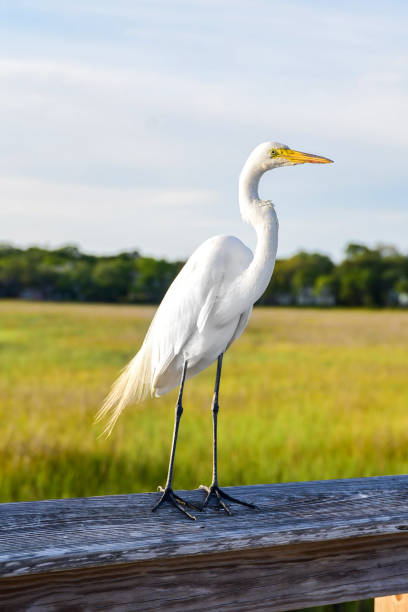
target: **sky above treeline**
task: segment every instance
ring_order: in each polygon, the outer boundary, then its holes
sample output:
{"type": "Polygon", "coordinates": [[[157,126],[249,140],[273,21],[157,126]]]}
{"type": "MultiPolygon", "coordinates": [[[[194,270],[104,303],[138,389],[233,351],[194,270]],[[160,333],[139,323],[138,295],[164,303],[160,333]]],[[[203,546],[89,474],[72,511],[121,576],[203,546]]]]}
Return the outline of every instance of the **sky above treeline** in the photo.
{"type": "Polygon", "coordinates": [[[340,259],[345,242],[388,243],[408,252],[407,158],[408,154],[408,2],[390,0],[386,2],[347,1],[200,0],[115,0],[15,0],[0,2],[0,192],[0,241],[55,246],[73,242],[89,252],[106,253],[135,249],[145,254],[173,259],[186,257],[205,239],[216,234],[235,234],[252,246],[256,243],[253,230],[241,222],[237,201],[237,180],[242,165],[253,147],[264,140],[277,140],[297,149],[330,157],[336,163],[330,166],[308,165],[278,169],[262,177],[261,196],[274,201],[280,222],[279,256],[286,256],[300,249],[321,251],[340,259]]]}

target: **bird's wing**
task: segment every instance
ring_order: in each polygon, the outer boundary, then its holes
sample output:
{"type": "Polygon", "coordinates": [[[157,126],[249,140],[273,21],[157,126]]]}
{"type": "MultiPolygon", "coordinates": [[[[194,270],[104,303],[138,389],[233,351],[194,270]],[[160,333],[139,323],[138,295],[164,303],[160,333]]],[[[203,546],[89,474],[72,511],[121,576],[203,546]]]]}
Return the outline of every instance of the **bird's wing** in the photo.
{"type": "Polygon", "coordinates": [[[241,333],[242,334],[246,327],[252,312],[252,307],[248,309],[248,310],[241,314],[236,329],[227,346],[227,350],[235,340],[240,337],[241,333]]]}
{"type": "MultiPolygon", "coordinates": [[[[154,394],[157,380],[166,372],[173,360],[183,358],[183,348],[193,335],[203,330],[217,303],[229,285],[249,264],[252,258],[252,253],[241,241],[233,237],[217,236],[205,242],[194,252],[171,285],[158,308],[147,333],[141,349],[129,363],[115,382],[97,416],[98,420],[110,414],[105,431],[109,434],[123,409],[131,400],[140,401],[149,393],[154,394]]],[[[244,329],[240,318],[234,337],[244,329]]]]}
{"type": "Polygon", "coordinates": [[[204,303],[201,308],[197,320],[197,328],[200,334],[202,332],[207,322],[216,301],[220,283],[216,282],[210,289],[208,293],[204,303]]]}
{"type": "Polygon", "coordinates": [[[252,257],[250,250],[237,238],[225,236],[218,236],[204,242],[192,255],[171,285],[158,309],[147,334],[146,341],[150,346],[153,369],[152,374],[152,392],[156,380],[167,368],[175,357],[182,353],[184,346],[195,332],[202,332],[218,300],[223,294],[226,284],[240,273],[249,263],[252,257]]]}

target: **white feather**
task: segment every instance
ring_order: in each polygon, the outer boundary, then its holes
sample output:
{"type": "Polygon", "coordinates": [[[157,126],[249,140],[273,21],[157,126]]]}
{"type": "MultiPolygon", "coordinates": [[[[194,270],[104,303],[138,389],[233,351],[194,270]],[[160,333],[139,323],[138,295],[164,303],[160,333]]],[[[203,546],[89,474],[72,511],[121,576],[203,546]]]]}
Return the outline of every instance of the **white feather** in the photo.
{"type": "MultiPolygon", "coordinates": [[[[265,171],[280,166],[305,161],[288,161],[290,153],[296,153],[279,143],[268,142],[260,145],[251,153],[241,173],[239,183],[239,202],[242,217],[255,228],[258,238],[255,255],[237,238],[230,236],[217,236],[206,241],[193,253],[168,290],[153,319],[141,349],[123,371],[113,386],[97,416],[98,420],[110,414],[105,431],[109,434],[125,406],[132,401],[141,401],[149,393],[158,396],[163,395],[179,384],[184,364],[188,360],[187,378],[191,378],[214,362],[245,329],[251,313],[253,305],[266,289],[272,274],[276,257],[278,234],[278,222],[275,210],[271,203],[259,199],[258,186],[260,178],[265,171]],[[270,154],[275,150],[283,151],[282,157],[270,154]]],[[[326,159],[309,156],[311,160],[326,159]]]]}

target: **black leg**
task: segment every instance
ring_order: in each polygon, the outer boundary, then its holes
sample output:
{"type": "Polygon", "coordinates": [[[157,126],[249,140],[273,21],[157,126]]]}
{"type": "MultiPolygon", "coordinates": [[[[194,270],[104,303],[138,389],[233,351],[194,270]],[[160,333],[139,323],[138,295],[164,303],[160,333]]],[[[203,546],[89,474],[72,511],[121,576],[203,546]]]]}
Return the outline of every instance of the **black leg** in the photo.
{"type": "Polygon", "coordinates": [[[164,488],[158,487],[162,494],[158,502],[154,506],[151,511],[155,512],[165,501],[169,502],[193,521],[196,518],[185,509],[187,507],[198,510],[200,509],[196,506],[186,501],[174,493],[172,489],[172,483],[174,462],[179,424],[183,410],[182,403],[182,398],[187,368],[187,361],[184,362],[178,398],[176,403],[175,414],[175,419],[171,452],[169,462],[167,480],[164,488]]]}
{"type": "Polygon", "coordinates": [[[232,515],[232,512],[224,500],[243,505],[253,509],[258,508],[254,505],[234,498],[223,491],[218,487],[217,442],[217,420],[219,408],[218,400],[223,354],[218,357],[215,385],[212,405],[213,423],[213,477],[211,487],[201,486],[207,493],[202,509],[204,509],[213,497],[215,499],[219,508],[223,508],[227,514],[232,515]]]}

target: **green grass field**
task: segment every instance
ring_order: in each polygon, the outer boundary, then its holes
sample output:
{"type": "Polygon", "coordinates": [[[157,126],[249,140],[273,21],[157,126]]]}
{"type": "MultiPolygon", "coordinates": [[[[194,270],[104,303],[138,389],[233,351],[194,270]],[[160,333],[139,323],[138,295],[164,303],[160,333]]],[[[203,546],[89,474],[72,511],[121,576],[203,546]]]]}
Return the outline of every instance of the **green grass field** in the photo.
{"type": "MultiPolygon", "coordinates": [[[[257,309],[245,333],[226,354],[221,389],[219,423],[219,473],[221,485],[408,473],[408,312],[376,311],[257,309]]],[[[109,440],[98,436],[103,427],[93,425],[93,418],[116,375],[139,346],[154,311],[151,307],[52,304],[0,301],[0,417],[1,421],[0,458],[0,501],[12,501],[154,490],[165,480],[174,413],[175,391],[163,398],[127,408],[109,440]]],[[[187,383],[175,468],[175,488],[194,488],[211,480],[211,401],[215,366],[187,383]]]]}

